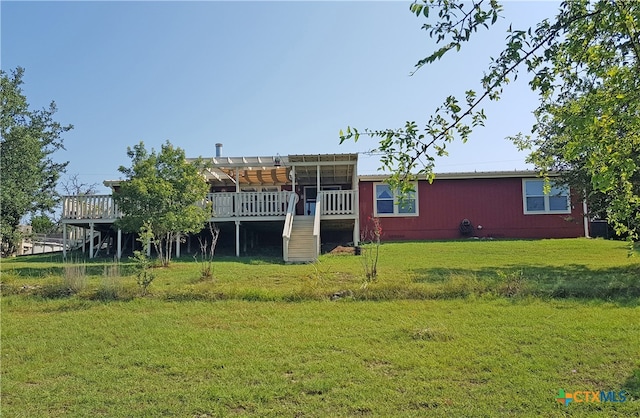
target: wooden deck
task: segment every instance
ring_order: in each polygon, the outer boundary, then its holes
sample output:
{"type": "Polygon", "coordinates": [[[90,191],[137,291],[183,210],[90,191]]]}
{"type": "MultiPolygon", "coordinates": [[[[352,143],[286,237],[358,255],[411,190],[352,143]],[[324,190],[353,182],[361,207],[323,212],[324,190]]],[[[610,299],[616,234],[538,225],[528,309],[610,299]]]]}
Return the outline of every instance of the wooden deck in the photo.
{"type": "MultiPolygon", "coordinates": [[[[289,198],[294,193],[290,191],[279,191],[277,192],[231,192],[211,193],[207,195],[206,202],[211,208],[211,216],[210,221],[259,220],[285,220],[289,198]]],[[[63,196],[62,221],[69,224],[78,223],[112,223],[119,219],[122,215],[111,195],[85,195],[81,196],[63,196]]],[[[336,190],[334,191],[322,191],[318,196],[321,201],[321,217],[328,219],[355,219],[358,214],[357,190],[336,190]]]]}

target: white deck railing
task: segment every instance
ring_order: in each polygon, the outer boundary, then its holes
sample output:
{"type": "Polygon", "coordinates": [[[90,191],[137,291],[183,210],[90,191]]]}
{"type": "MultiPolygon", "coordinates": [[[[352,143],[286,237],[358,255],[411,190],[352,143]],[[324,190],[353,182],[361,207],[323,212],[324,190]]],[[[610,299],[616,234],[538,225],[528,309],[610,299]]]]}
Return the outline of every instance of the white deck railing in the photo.
{"type": "Polygon", "coordinates": [[[318,194],[321,202],[321,215],[355,215],[357,206],[357,190],[325,190],[318,194]]]}
{"type": "Polygon", "coordinates": [[[291,193],[289,197],[288,205],[285,219],[282,237],[283,237],[283,257],[285,262],[289,261],[288,255],[289,243],[290,240],[294,217],[295,217],[296,205],[299,199],[297,194],[291,193]]]}
{"type": "Polygon", "coordinates": [[[289,196],[294,192],[286,191],[280,191],[278,192],[231,192],[211,193],[207,195],[207,200],[212,203],[212,218],[259,216],[284,216],[287,211],[287,204],[289,196]]]}
{"type": "MultiPolygon", "coordinates": [[[[206,200],[211,203],[211,218],[246,217],[273,216],[285,216],[287,211],[287,204],[290,196],[295,194],[289,191],[281,191],[277,192],[244,192],[236,193],[232,192],[214,193],[208,193],[206,200]]],[[[116,220],[122,216],[111,195],[87,195],[85,196],[63,196],[62,219],[69,220],[116,220]]]]}
{"type": "Polygon", "coordinates": [[[319,199],[316,203],[316,208],[314,220],[313,234],[314,242],[314,249],[315,255],[317,258],[320,254],[321,250],[320,223],[321,225],[320,218],[321,220],[322,200],[324,199],[319,199]]]}
{"type": "MultiPolygon", "coordinates": [[[[286,216],[289,197],[295,194],[290,191],[279,191],[277,192],[232,192],[208,193],[206,200],[211,203],[211,218],[259,217],[257,216],[286,216]]],[[[97,220],[112,221],[120,218],[121,214],[111,195],[87,195],[83,196],[63,196],[62,219],[71,220],[97,220]]],[[[327,190],[318,194],[320,205],[321,215],[357,215],[357,190],[327,190]]]]}
{"type": "Polygon", "coordinates": [[[118,219],[121,215],[111,195],[86,195],[82,196],[67,196],[63,197],[62,216],[63,219],[92,219],[113,220],[118,219]]]}

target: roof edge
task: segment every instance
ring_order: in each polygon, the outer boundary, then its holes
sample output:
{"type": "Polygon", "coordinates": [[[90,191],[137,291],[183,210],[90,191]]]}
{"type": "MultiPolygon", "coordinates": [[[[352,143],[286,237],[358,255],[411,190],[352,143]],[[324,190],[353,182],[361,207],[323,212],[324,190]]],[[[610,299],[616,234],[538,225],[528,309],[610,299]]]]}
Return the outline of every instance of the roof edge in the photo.
{"type": "MultiPolygon", "coordinates": [[[[435,173],[435,180],[458,179],[470,179],[513,178],[532,178],[541,177],[539,172],[535,170],[516,170],[512,171],[498,171],[476,172],[461,172],[439,173],[435,173]]],[[[391,176],[387,174],[374,174],[372,175],[359,175],[358,178],[363,181],[385,181],[391,176]]],[[[560,174],[557,172],[551,172],[547,175],[554,178],[560,174]]],[[[427,175],[419,175],[417,180],[427,180],[427,175]]]]}

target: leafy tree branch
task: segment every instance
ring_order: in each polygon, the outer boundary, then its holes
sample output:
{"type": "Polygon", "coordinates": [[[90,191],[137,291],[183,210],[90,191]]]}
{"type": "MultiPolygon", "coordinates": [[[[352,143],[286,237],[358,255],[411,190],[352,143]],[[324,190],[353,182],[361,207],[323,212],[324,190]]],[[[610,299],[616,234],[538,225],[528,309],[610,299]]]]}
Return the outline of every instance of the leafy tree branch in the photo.
{"type": "MultiPolygon", "coordinates": [[[[587,197],[604,194],[602,212],[620,234],[636,239],[640,230],[640,185],[638,181],[640,166],[639,120],[638,91],[639,39],[637,25],[640,20],[640,2],[628,0],[574,0],[561,3],[554,19],[547,18],[525,30],[516,30],[509,26],[504,48],[497,58],[491,59],[486,73],[481,79],[482,91],[466,90],[464,101],[450,95],[435,110],[422,129],[414,122],[406,122],[404,128],[376,130],[347,127],[346,132],[340,132],[340,142],[350,139],[357,141],[361,135],[378,138],[376,151],[381,153],[381,168],[391,173],[389,183],[404,190],[411,188],[409,181],[421,174],[432,180],[435,157],[447,155],[446,145],[456,139],[466,142],[475,128],[484,125],[486,117],[481,106],[484,102],[499,100],[506,85],[517,78],[522,68],[531,75],[529,86],[540,95],[540,104],[534,112],[536,120],[529,135],[516,134],[511,138],[519,148],[533,151],[527,161],[534,162],[543,174],[559,169],[576,171],[576,175],[567,175],[574,190],[584,190],[587,197]]],[[[410,7],[411,13],[428,20],[422,27],[435,42],[444,45],[416,63],[416,71],[425,65],[433,64],[454,48],[457,52],[481,28],[489,29],[502,16],[503,8],[497,1],[474,0],[470,2],[443,0],[415,1],[410,7]]]]}

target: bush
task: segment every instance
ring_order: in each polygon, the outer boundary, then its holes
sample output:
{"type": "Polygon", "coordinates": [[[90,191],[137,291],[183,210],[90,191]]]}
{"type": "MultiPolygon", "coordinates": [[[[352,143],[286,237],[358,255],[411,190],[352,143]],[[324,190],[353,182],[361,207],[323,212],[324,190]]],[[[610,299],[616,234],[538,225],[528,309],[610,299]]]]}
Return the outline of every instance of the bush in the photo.
{"type": "Polygon", "coordinates": [[[87,283],[86,266],[83,262],[82,264],[65,264],[63,271],[63,286],[67,288],[70,294],[76,294],[86,289],[87,283]]]}
{"type": "Polygon", "coordinates": [[[120,269],[118,264],[114,264],[105,266],[101,281],[96,293],[96,299],[104,301],[116,300],[120,299],[122,291],[122,286],[120,282],[121,277],[120,274],[120,269]]]}

